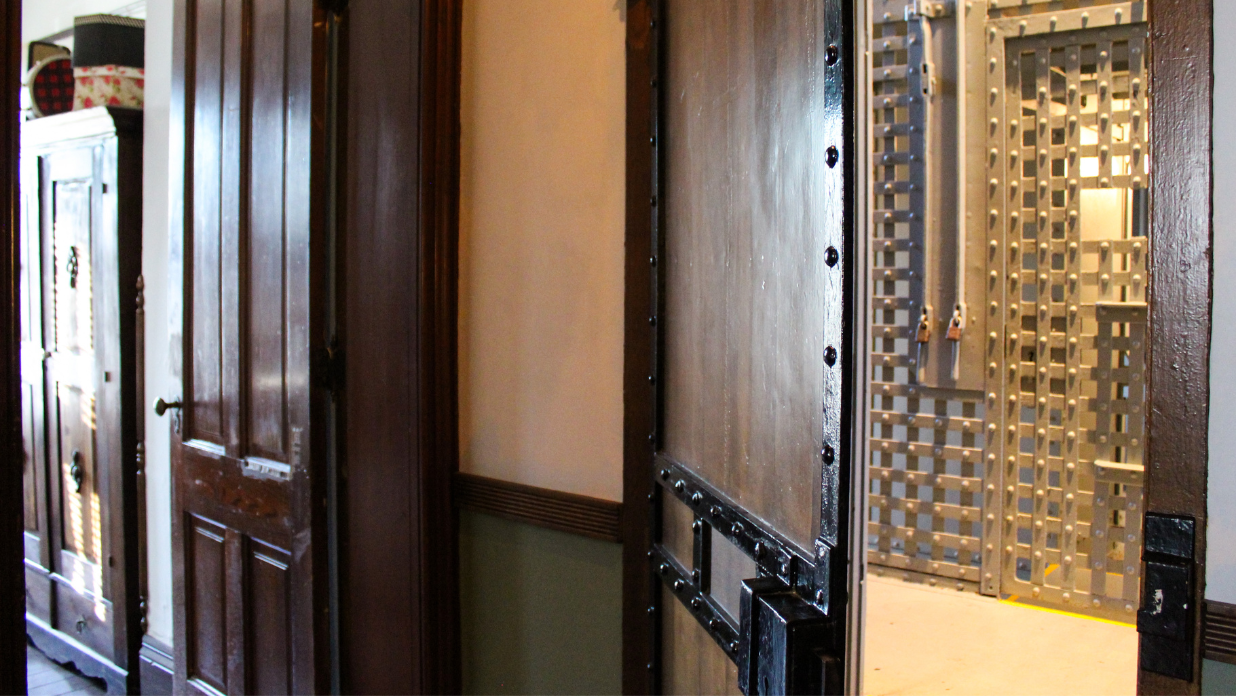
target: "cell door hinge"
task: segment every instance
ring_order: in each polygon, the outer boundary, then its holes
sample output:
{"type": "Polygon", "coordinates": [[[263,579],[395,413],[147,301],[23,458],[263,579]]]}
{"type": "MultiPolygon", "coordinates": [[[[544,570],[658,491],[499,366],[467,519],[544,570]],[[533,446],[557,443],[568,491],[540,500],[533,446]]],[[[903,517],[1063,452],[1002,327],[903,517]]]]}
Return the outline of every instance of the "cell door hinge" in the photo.
{"type": "Polygon", "coordinates": [[[343,349],[337,336],[332,336],[327,346],[317,351],[317,358],[315,368],[318,385],[330,391],[333,395],[337,395],[343,387],[344,379],[344,364],[343,349]]]}

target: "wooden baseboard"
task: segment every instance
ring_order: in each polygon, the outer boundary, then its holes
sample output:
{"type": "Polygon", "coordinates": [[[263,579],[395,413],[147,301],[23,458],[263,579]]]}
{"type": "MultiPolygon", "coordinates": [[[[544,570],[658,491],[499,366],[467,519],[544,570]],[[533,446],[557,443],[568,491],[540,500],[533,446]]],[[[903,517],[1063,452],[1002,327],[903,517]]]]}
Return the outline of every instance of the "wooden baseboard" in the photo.
{"type": "Polygon", "coordinates": [[[1203,654],[1205,658],[1236,665],[1236,604],[1206,600],[1204,607],[1203,640],[1203,654]]]}
{"type": "Polygon", "coordinates": [[[459,472],[454,475],[453,490],[455,504],[459,507],[483,512],[533,525],[611,542],[621,543],[621,503],[520,484],[459,472]]]}
{"type": "Polygon", "coordinates": [[[139,652],[139,671],[141,694],[146,695],[154,694],[161,695],[172,694],[174,670],[174,661],[172,648],[164,644],[160,641],[147,635],[143,637],[142,646],[139,652]]]}

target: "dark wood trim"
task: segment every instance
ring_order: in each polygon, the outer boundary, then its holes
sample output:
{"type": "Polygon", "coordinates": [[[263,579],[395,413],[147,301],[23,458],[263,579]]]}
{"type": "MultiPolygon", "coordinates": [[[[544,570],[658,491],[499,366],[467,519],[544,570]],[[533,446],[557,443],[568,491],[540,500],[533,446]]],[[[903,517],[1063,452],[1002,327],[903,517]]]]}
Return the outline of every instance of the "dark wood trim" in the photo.
{"type": "Polygon", "coordinates": [[[0,111],[9,115],[0,121],[0,220],[5,236],[0,248],[0,353],[3,358],[0,377],[0,461],[6,462],[0,482],[0,568],[0,693],[26,693],[25,587],[23,557],[23,477],[20,402],[18,283],[18,212],[19,100],[21,57],[21,2],[6,2],[0,12],[0,61],[3,71],[0,111]]]}
{"type": "Polygon", "coordinates": [[[659,687],[655,678],[655,640],[659,624],[655,611],[649,611],[655,604],[648,552],[652,545],[653,485],[652,472],[656,393],[648,378],[653,372],[655,333],[650,330],[648,317],[656,314],[652,290],[654,268],[650,262],[655,253],[652,212],[649,203],[654,181],[653,116],[655,39],[653,0],[628,0],[626,30],[626,182],[624,338],[623,537],[623,691],[626,695],[655,693],[659,687]]]}
{"type": "Polygon", "coordinates": [[[144,636],[139,653],[139,667],[140,690],[143,695],[160,694],[171,694],[173,689],[175,668],[172,648],[151,636],[144,636]]]}
{"type": "Polygon", "coordinates": [[[340,479],[339,546],[340,685],[344,692],[403,693],[457,693],[461,688],[459,626],[457,517],[451,502],[451,477],[458,468],[457,363],[457,321],[461,35],[462,0],[392,0],[380,3],[349,2],[341,17],[340,75],[338,312],[344,376],[338,398],[340,479]]]}
{"type": "Polygon", "coordinates": [[[606,541],[622,543],[621,523],[623,504],[613,501],[515,483],[467,473],[459,472],[454,475],[454,494],[457,507],[478,511],[529,524],[606,541]]]}
{"type": "Polygon", "coordinates": [[[1236,665],[1236,604],[1207,600],[1204,605],[1203,636],[1204,658],[1236,665]]]}
{"type": "Polygon", "coordinates": [[[421,693],[457,693],[462,690],[458,566],[458,521],[451,497],[452,477],[459,467],[458,382],[458,310],[462,39],[463,0],[422,0],[420,98],[420,150],[419,207],[420,241],[418,336],[418,410],[422,419],[419,431],[421,546],[418,587],[424,602],[419,646],[422,662],[421,693]]]}
{"type": "MultiPolygon", "coordinates": [[[[1149,272],[1148,393],[1145,511],[1191,517],[1196,521],[1194,556],[1195,606],[1203,606],[1206,549],[1207,439],[1209,403],[1211,312],[1211,244],[1212,0],[1153,0],[1149,5],[1150,43],[1149,124],[1155,170],[1151,180],[1151,244],[1149,272]]],[[[1200,692],[1202,643],[1200,616],[1193,627],[1193,680],[1174,679],[1139,668],[1138,691],[1143,694],[1196,694],[1200,692]]],[[[1147,649],[1147,637],[1141,636],[1141,650],[1147,649]]]]}

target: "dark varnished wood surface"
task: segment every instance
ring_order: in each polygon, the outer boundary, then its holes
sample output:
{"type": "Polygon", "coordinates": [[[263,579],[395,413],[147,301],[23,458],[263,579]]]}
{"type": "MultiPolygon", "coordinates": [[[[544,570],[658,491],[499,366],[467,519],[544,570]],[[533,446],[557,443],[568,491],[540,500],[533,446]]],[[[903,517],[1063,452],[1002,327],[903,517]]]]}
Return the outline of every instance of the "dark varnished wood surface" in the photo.
{"type": "Polygon", "coordinates": [[[327,655],[324,481],[325,411],[330,395],[310,371],[311,355],[325,351],[324,286],[327,203],[325,147],[326,15],[315,3],[280,0],[182,0],[176,3],[174,31],[172,158],[185,164],[174,180],[169,276],[182,279],[170,296],[172,362],[182,391],[162,398],[185,397],[178,428],[175,411],[161,426],[172,427],[176,691],[307,693],[325,690],[329,677],[327,655]]]}
{"type": "MultiPolygon", "coordinates": [[[[1207,428],[1209,414],[1212,246],[1211,192],[1212,76],[1212,8],[1210,0],[1154,0],[1149,4],[1151,39],[1150,66],[1150,136],[1155,164],[1151,182],[1151,251],[1149,267],[1148,392],[1146,496],[1146,511],[1191,516],[1198,520],[1195,547],[1196,607],[1203,606],[1206,550],[1206,483],[1208,456],[1207,428]]],[[[1186,682],[1139,670],[1138,691],[1144,694],[1199,694],[1201,675],[1201,612],[1194,611],[1194,680],[1186,682]]]]}
{"type": "Polygon", "coordinates": [[[457,471],[454,477],[453,494],[457,507],[475,510],[526,523],[610,542],[621,542],[621,528],[622,504],[607,500],[520,484],[457,471]]]}
{"type": "Polygon", "coordinates": [[[662,658],[662,693],[736,696],[741,693],[738,683],[738,669],[691,613],[668,588],[662,588],[664,616],[662,622],[664,652],[662,658]]]}
{"type": "Polygon", "coordinates": [[[653,445],[649,438],[655,429],[655,386],[648,383],[648,375],[653,374],[653,329],[647,319],[653,312],[651,291],[654,270],[649,261],[656,253],[652,236],[652,212],[648,203],[653,184],[652,114],[654,59],[651,0],[627,0],[626,45],[626,126],[624,306],[623,425],[623,625],[622,688],[624,694],[649,694],[657,690],[653,672],[647,666],[654,658],[658,621],[648,608],[654,605],[653,582],[647,551],[652,546],[652,463],[653,445]]]}
{"type": "Polygon", "coordinates": [[[451,476],[458,468],[456,351],[461,3],[456,0],[400,0],[349,3],[343,17],[341,119],[340,334],[345,364],[345,380],[339,408],[341,441],[340,586],[341,685],[347,693],[454,693],[460,688],[456,516],[450,500],[451,476]]]}
{"type": "MultiPolygon", "coordinates": [[[[19,250],[17,237],[19,125],[16,118],[0,119],[0,218],[4,239],[0,247],[0,335],[0,446],[7,462],[19,462],[22,454],[18,313],[19,250]]],[[[24,612],[25,608],[24,573],[22,569],[24,523],[22,473],[21,466],[6,466],[0,482],[0,569],[0,631],[0,691],[7,693],[24,693],[26,688],[24,612]]],[[[0,62],[4,76],[0,81],[0,111],[11,116],[18,112],[21,56],[21,2],[7,2],[0,11],[0,62]]]]}
{"type": "Polygon", "coordinates": [[[665,268],[664,449],[807,550],[818,532],[821,433],[823,429],[825,265],[821,231],[828,213],[822,206],[825,168],[824,61],[826,41],[822,6],[812,2],[763,3],[744,1],[710,4],[686,1],[666,3],[665,24],[663,117],[665,268]]]}

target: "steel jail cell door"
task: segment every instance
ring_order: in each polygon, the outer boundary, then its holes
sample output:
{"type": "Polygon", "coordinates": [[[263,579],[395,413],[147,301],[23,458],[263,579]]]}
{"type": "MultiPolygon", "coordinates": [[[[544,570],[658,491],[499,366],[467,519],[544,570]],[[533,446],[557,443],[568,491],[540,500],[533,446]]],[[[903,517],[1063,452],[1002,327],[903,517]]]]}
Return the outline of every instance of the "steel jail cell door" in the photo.
{"type": "Polygon", "coordinates": [[[1144,435],[1148,175],[1145,8],[1142,2],[1063,10],[1050,3],[993,4],[984,11],[925,10],[903,0],[878,0],[872,13],[870,90],[872,146],[872,356],[868,561],[878,574],[1026,601],[1129,623],[1138,605],[1144,435]],[[951,374],[938,363],[941,352],[958,357],[951,374]],[[958,325],[941,309],[957,306],[958,325]]]}
{"type": "Polygon", "coordinates": [[[325,691],[325,589],[321,452],[323,391],[310,380],[310,352],[320,345],[324,191],[313,189],[325,171],[323,152],[325,23],[318,3],[271,0],[183,0],[176,5],[177,80],[184,80],[184,178],[183,238],[173,234],[169,283],[184,293],[169,302],[169,313],[181,320],[181,394],[167,394],[155,410],[168,417],[172,434],[174,602],[176,691],[192,693],[311,693],[325,691]]]}
{"type": "Polygon", "coordinates": [[[844,623],[845,518],[842,432],[849,412],[840,406],[849,351],[843,341],[846,114],[848,57],[841,3],[826,1],[704,3],[676,0],[661,4],[655,30],[658,41],[655,143],[659,177],[650,202],[655,221],[656,304],[653,321],[658,428],[653,474],[658,483],[659,520],[653,565],[660,645],[652,659],[664,693],[781,693],[840,688],[844,623]]]}

